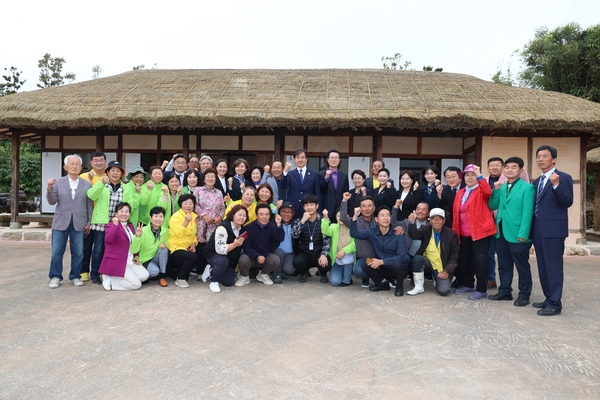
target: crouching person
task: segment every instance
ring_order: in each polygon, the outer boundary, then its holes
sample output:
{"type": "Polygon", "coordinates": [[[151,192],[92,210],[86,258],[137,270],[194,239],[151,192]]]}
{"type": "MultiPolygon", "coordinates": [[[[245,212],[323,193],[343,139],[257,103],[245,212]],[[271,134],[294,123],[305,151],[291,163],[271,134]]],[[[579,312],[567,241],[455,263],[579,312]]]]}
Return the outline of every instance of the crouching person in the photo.
{"type": "Polygon", "coordinates": [[[410,258],[407,253],[404,235],[396,235],[391,226],[391,214],[390,209],[386,206],[379,206],[375,212],[375,220],[377,225],[370,229],[358,230],[357,224],[357,220],[360,215],[360,209],[356,210],[351,223],[350,235],[356,239],[360,239],[369,240],[376,256],[373,258],[367,258],[364,271],[375,284],[369,287],[369,291],[375,291],[390,290],[389,280],[395,280],[397,283],[395,291],[395,296],[403,296],[403,282],[407,272],[407,267],[410,262],[410,258]],[[388,281],[383,282],[384,278],[388,281]]]}
{"type": "Polygon", "coordinates": [[[248,211],[243,205],[234,205],[227,214],[225,220],[218,226],[206,245],[203,250],[206,259],[212,267],[212,281],[209,286],[210,290],[214,293],[221,292],[220,285],[231,286],[235,284],[235,269],[241,254],[244,237],[239,236],[245,231],[244,225],[248,219],[248,211]]]}
{"type": "Polygon", "coordinates": [[[164,224],[164,220],[166,211],[163,207],[157,206],[150,209],[150,224],[144,227],[139,226],[136,230],[136,234],[132,241],[131,250],[132,254],[138,254],[138,260],[147,270],[151,278],[158,277],[159,285],[163,287],[167,287],[166,272],[169,251],[167,247],[168,233],[168,227],[164,224]]]}
{"type": "Polygon", "coordinates": [[[112,220],[105,227],[104,245],[105,245],[104,255],[98,272],[102,275],[102,284],[106,290],[134,290],[138,289],[142,286],[142,282],[148,279],[149,275],[147,270],[140,264],[134,262],[131,250],[131,245],[134,235],[134,229],[132,224],[128,222],[130,215],[130,204],[122,202],[115,205],[115,215],[112,220]]]}
{"type": "Polygon", "coordinates": [[[407,292],[408,295],[416,295],[424,292],[425,273],[433,274],[435,290],[442,296],[446,296],[451,292],[450,287],[454,271],[458,262],[459,245],[456,233],[445,225],[445,211],[440,208],[435,208],[430,211],[430,225],[421,225],[418,229],[415,223],[416,219],[415,211],[408,216],[409,223],[408,232],[412,239],[422,241],[410,264],[414,277],[415,288],[407,292]]]}
{"type": "Polygon", "coordinates": [[[245,227],[249,237],[243,243],[244,254],[239,257],[239,264],[240,276],[234,285],[240,287],[250,283],[249,273],[250,269],[259,269],[256,279],[266,285],[274,284],[269,275],[272,272],[280,265],[280,257],[270,252],[272,242],[281,242],[284,238],[284,231],[281,225],[282,218],[279,214],[275,215],[275,222],[270,222],[271,210],[268,204],[261,203],[256,206],[256,215],[257,219],[245,227]]]}

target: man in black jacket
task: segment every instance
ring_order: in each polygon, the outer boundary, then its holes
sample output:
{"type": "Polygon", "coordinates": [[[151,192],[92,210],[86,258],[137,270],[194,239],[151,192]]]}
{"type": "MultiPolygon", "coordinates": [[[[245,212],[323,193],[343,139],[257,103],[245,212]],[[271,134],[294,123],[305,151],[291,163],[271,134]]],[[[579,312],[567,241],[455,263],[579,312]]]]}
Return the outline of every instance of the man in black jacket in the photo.
{"type": "Polygon", "coordinates": [[[421,240],[421,245],[417,251],[411,262],[411,266],[414,276],[415,288],[407,292],[408,295],[416,295],[425,291],[423,285],[425,272],[432,274],[435,281],[435,287],[437,292],[443,296],[447,296],[450,292],[450,285],[452,280],[452,276],[457,264],[459,249],[459,243],[456,233],[451,229],[444,225],[445,221],[445,212],[440,208],[435,208],[430,211],[430,225],[423,225],[417,228],[415,223],[416,215],[414,212],[409,216],[409,223],[408,232],[412,239],[417,240],[421,240]]]}
{"type": "Polygon", "coordinates": [[[440,207],[445,210],[446,218],[446,226],[450,228],[452,227],[452,215],[453,205],[456,193],[459,190],[465,186],[464,182],[462,182],[458,175],[461,171],[461,169],[454,166],[449,166],[444,172],[444,176],[448,185],[444,185],[440,199],[440,207]]]}

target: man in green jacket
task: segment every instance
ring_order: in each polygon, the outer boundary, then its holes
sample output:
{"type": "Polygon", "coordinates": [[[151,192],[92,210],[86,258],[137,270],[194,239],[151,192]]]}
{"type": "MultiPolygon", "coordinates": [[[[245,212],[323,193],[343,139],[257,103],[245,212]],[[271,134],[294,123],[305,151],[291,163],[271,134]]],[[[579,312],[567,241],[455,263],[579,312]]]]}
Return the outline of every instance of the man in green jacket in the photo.
{"type": "Polygon", "coordinates": [[[87,196],[95,202],[90,229],[94,231],[94,239],[91,266],[91,278],[93,283],[100,284],[99,268],[103,257],[104,249],[104,239],[105,225],[114,217],[115,211],[115,206],[120,202],[127,202],[131,209],[136,209],[139,205],[139,193],[134,186],[124,184],[121,179],[125,171],[121,163],[117,161],[110,161],[101,180],[92,186],[87,192],[87,196]]]}
{"type": "Polygon", "coordinates": [[[513,300],[512,292],[513,266],[516,266],[519,277],[519,292],[518,297],[514,302],[515,306],[522,307],[528,305],[532,287],[532,276],[529,261],[529,251],[532,245],[531,234],[531,224],[533,219],[534,203],[534,186],[520,177],[524,164],[523,158],[511,157],[505,161],[504,174],[508,180],[502,184],[496,182],[489,203],[490,210],[498,210],[496,217],[497,233],[496,251],[498,256],[498,270],[501,283],[497,294],[489,296],[489,300],[513,300]]]}

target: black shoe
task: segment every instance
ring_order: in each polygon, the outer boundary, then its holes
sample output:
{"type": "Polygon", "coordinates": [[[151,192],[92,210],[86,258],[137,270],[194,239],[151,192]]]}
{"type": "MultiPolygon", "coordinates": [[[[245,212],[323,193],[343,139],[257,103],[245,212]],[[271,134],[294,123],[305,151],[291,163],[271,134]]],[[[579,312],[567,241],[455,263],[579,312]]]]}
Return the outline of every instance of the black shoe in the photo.
{"type": "Polygon", "coordinates": [[[506,300],[508,301],[513,300],[513,296],[510,294],[506,294],[498,292],[497,294],[489,296],[489,300],[499,301],[500,300],[506,300]]]}
{"type": "Polygon", "coordinates": [[[282,284],[282,277],[279,275],[275,276],[274,276],[272,280],[274,282],[272,283],[278,284],[282,284]]]}
{"type": "Polygon", "coordinates": [[[404,296],[402,295],[404,294],[403,287],[400,285],[398,285],[395,290],[395,291],[394,295],[398,297],[404,296]]]}
{"type": "Polygon", "coordinates": [[[396,283],[394,279],[388,279],[390,280],[386,280],[390,287],[392,288],[396,288],[396,283]]]}
{"type": "Polygon", "coordinates": [[[537,311],[537,314],[541,316],[550,316],[559,315],[561,312],[561,310],[557,310],[547,307],[544,308],[537,311]]]}
{"type": "Polygon", "coordinates": [[[281,275],[281,277],[284,281],[285,280],[289,279],[290,277],[288,274],[284,273],[281,275]]]}
{"type": "Polygon", "coordinates": [[[300,274],[300,276],[298,280],[299,283],[306,283],[307,281],[307,275],[305,274],[300,274]]]}
{"type": "Polygon", "coordinates": [[[366,288],[370,287],[369,286],[369,278],[363,278],[361,282],[361,287],[366,288]]]}
{"type": "Polygon", "coordinates": [[[535,308],[542,308],[540,309],[546,308],[547,304],[547,302],[545,301],[541,302],[536,302],[532,303],[532,306],[535,308]]]}
{"type": "Polygon", "coordinates": [[[450,288],[460,288],[458,287],[463,286],[456,280],[454,280],[451,284],[450,288]]]}
{"type": "Polygon", "coordinates": [[[101,278],[92,278],[92,283],[95,284],[100,284],[102,283],[100,279],[101,278]]]}
{"type": "Polygon", "coordinates": [[[339,287],[346,287],[351,285],[348,283],[343,282],[341,283],[340,283],[339,287]]]}
{"type": "Polygon", "coordinates": [[[321,283],[328,283],[329,281],[326,275],[322,276],[321,275],[320,282],[321,283]]]}
{"type": "Polygon", "coordinates": [[[369,290],[372,291],[386,291],[390,290],[390,287],[389,282],[383,282],[379,285],[374,285],[369,287],[369,290]]]}
{"type": "Polygon", "coordinates": [[[514,306],[521,307],[527,306],[530,302],[528,299],[518,297],[514,302],[514,306]]]}

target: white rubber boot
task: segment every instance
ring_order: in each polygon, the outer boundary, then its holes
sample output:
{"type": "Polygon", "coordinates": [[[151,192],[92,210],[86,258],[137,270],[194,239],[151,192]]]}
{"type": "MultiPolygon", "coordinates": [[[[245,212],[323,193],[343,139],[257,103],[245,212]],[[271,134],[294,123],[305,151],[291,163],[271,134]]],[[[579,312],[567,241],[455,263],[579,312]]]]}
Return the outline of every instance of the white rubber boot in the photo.
{"type": "Polygon", "coordinates": [[[415,287],[411,290],[406,293],[409,295],[416,295],[424,292],[424,288],[423,285],[425,280],[424,276],[424,272],[419,272],[421,273],[413,273],[413,275],[415,287]]]}

